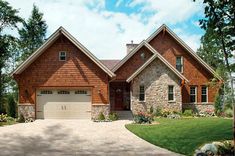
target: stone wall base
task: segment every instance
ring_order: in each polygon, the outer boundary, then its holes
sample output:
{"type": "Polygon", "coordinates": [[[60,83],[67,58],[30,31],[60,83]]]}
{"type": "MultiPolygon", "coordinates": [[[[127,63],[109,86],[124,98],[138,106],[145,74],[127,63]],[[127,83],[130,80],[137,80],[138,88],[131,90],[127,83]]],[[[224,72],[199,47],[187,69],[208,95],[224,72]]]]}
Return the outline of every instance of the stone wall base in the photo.
{"type": "Polygon", "coordinates": [[[106,104],[108,105],[92,105],[91,112],[91,116],[92,120],[93,120],[97,119],[100,113],[103,113],[106,118],[107,118],[110,112],[110,105],[106,104]]]}
{"type": "Polygon", "coordinates": [[[189,109],[194,110],[192,111],[196,113],[201,112],[207,112],[211,111],[209,112],[214,112],[214,104],[182,104],[183,111],[189,109]]]}
{"type": "Polygon", "coordinates": [[[34,105],[26,104],[22,104],[18,105],[18,116],[20,116],[22,114],[26,120],[27,119],[31,118],[35,119],[35,106],[34,105]]]}
{"type": "Polygon", "coordinates": [[[146,102],[139,102],[133,101],[131,105],[131,109],[133,114],[136,114],[140,112],[146,112],[144,113],[150,112],[150,110],[151,106],[155,111],[157,109],[166,110],[180,112],[182,112],[182,105],[178,103],[174,102],[168,103],[162,103],[164,104],[157,102],[152,103],[146,102]]]}

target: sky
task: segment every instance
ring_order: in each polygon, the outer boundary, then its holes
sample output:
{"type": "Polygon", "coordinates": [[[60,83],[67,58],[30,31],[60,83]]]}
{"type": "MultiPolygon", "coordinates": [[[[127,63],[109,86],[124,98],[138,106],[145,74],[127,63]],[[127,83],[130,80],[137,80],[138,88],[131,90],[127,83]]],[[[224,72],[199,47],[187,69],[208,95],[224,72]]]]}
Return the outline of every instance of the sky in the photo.
{"type": "Polygon", "coordinates": [[[198,21],[204,17],[204,7],[201,1],[194,2],[191,0],[7,0],[13,8],[18,9],[20,16],[27,20],[31,13],[33,5],[34,4],[39,7],[40,12],[44,14],[44,19],[48,25],[47,38],[62,25],[67,30],[80,42],[91,51],[94,55],[100,59],[122,59],[126,54],[126,43],[130,43],[132,39],[135,43],[139,43],[143,40],[148,38],[157,28],[163,24],[165,24],[169,27],[195,51],[200,47],[200,39],[204,32],[200,27],[198,21]]]}

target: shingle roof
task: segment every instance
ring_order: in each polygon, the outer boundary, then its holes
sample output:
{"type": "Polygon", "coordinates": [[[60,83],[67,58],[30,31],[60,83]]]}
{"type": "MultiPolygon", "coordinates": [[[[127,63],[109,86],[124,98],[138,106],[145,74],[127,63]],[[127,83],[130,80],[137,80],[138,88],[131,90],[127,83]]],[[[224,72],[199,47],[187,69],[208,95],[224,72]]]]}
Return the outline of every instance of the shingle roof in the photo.
{"type": "Polygon", "coordinates": [[[111,70],[119,61],[120,63],[120,60],[100,60],[103,64],[111,70]]]}

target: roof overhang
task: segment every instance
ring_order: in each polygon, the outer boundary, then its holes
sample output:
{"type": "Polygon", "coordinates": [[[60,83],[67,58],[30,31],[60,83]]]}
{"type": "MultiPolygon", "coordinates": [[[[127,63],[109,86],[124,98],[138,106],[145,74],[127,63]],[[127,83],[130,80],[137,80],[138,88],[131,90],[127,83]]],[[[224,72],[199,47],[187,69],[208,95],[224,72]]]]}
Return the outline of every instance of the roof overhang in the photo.
{"type": "Polygon", "coordinates": [[[39,57],[50,45],[52,45],[57,38],[62,34],[66,37],[78,48],[88,57],[96,64],[106,73],[111,77],[114,77],[115,75],[112,71],[108,69],[105,65],[101,63],[101,61],[97,58],[85,47],[77,40],[66,30],[62,27],[61,27],[55,31],[48,39],[48,40],[44,42],[45,43],[41,46],[31,55],[13,71],[11,75],[18,74],[22,73],[25,69],[39,57]]]}
{"type": "Polygon", "coordinates": [[[158,52],[149,44],[145,41],[143,41],[143,45],[141,46],[144,46],[150,50],[150,51],[154,53],[154,55],[147,61],[137,70],[126,80],[129,83],[130,82],[139,74],[153,61],[157,58],[161,61],[174,73],[182,80],[185,80],[186,83],[189,82],[186,77],[185,77],[177,70],[165,59],[162,55],[158,52]]]}

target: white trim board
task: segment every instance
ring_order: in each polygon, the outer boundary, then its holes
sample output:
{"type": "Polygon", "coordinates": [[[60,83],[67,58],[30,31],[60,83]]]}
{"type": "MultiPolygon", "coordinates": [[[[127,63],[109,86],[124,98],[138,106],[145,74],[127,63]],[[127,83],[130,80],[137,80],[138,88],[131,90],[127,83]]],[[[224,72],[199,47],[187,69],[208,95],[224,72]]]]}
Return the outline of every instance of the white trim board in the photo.
{"type": "Polygon", "coordinates": [[[51,35],[45,43],[41,46],[21,64],[20,65],[20,66],[15,69],[11,75],[18,74],[19,74],[24,71],[27,67],[41,55],[62,33],[65,36],[78,48],[87,56],[95,63],[105,72],[111,77],[113,77],[116,75],[104,65],[101,62],[98,58],[97,58],[86,48],[77,40],[66,30],[62,27],[60,27],[51,35]]]}

